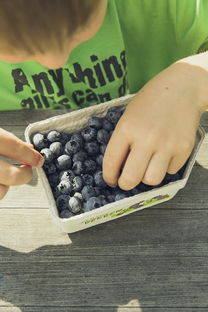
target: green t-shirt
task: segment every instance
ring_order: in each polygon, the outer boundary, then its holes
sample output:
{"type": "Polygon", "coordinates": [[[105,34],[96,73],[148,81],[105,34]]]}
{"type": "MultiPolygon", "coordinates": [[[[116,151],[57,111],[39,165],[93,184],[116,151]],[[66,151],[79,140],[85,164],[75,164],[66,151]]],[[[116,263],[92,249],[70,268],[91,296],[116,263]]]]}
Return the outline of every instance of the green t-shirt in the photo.
{"type": "Polygon", "coordinates": [[[55,70],[47,69],[36,62],[30,61],[19,63],[9,63],[0,61],[0,110],[28,109],[73,108],[79,108],[100,103],[131,93],[135,93],[152,77],[177,60],[196,53],[201,50],[206,50],[206,42],[208,42],[208,0],[109,0],[103,24],[94,37],[82,43],[72,51],[66,63],[62,68],[55,70]]]}

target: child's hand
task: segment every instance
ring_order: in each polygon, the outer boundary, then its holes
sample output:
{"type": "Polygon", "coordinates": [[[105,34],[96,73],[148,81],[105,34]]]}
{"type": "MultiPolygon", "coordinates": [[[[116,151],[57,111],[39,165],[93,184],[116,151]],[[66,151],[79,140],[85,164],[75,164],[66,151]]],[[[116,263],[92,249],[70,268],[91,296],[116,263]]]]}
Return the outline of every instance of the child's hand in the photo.
{"type": "Polygon", "coordinates": [[[119,187],[125,190],[131,189],[142,181],[147,184],[152,185],[157,185],[162,181],[166,173],[174,174],[182,167],[190,155],[195,143],[195,136],[199,123],[201,112],[198,105],[199,101],[196,85],[193,77],[189,78],[189,74],[181,67],[176,65],[168,68],[156,76],[145,85],[136,95],[127,106],[126,110],[119,121],[111,138],[106,149],[103,162],[103,175],[106,182],[110,185],[115,185],[118,183],[119,187]]]}
{"type": "Polygon", "coordinates": [[[3,160],[0,160],[0,199],[2,199],[6,194],[9,188],[9,186],[16,185],[24,184],[31,180],[32,176],[32,170],[31,166],[37,167],[41,167],[43,163],[44,159],[42,155],[38,152],[31,147],[33,146],[24,142],[11,133],[4,130],[0,128],[0,155],[14,160],[23,164],[22,166],[13,165],[3,160]]]}

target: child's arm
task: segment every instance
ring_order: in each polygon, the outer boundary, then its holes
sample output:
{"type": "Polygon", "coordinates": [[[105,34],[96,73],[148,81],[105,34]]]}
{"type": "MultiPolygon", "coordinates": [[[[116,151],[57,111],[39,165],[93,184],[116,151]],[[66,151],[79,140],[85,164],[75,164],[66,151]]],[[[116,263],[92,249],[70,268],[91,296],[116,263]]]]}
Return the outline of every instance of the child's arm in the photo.
{"type": "Polygon", "coordinates": [[[9,163],[1,159],[0,162],[0,199],[2,199],[6,194],[8,190],[10,185],[18,185],[27,183],[32,177],[32,171],[31,166],[40,167],[43,163],[44,158],[40,153],[35,150],[28,144],[22,141],[11,133],[0,128],[0,155],[14,160],[23,164],[26,164],[30,166],[16,166],[9,163]]]}
{"type": "Polygon", "coordinates": [[[194,145],[196,131],[198,127],[201,115],[208,108],[208,52],[198,55],[192,56],[177,62],[161,72],[147,83],[135,96],[128,105],[125,112],[118,123],[105,152],[103,163],[103,173],[105,181],[111,185],[119,184],[122,189],[127,190],[131,189],[141,181],[147,184],[156,185],[162,181],[167,171],[170,174],[176,173],[184,164],[190,155],[194,145]]]}

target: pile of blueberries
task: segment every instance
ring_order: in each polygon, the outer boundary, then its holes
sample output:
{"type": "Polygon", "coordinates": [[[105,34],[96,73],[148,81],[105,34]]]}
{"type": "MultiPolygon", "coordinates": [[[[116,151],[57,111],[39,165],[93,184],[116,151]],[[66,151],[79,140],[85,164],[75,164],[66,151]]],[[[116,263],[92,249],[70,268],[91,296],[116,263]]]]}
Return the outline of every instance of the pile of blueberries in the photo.
{"type": "Polygon", "coordinates": [[[107,144],[116,125],[124,110],[123,106],[109,108],[104,117],[100,117],[94,116],[89,119],[87,126],[78,132],[74,133],[68,133],[52,130],[44,134],[38,132],[33,135],[32,140],[35,148],[44,156],[45,160],[43,167],[55,198],[60,218],[69,218],[75,215],[93,210],[110,203],[144,192],[171,182],[181,179],[185,166],[177,173],[172,175],[167,173],[161,184],[154,186],[147,185],[141,182],[136,187],[129,191],[125,191],[117,187],[113,188],[107,185],[103,179],[102,170],[102,165],[103,157],[107,144]]]}

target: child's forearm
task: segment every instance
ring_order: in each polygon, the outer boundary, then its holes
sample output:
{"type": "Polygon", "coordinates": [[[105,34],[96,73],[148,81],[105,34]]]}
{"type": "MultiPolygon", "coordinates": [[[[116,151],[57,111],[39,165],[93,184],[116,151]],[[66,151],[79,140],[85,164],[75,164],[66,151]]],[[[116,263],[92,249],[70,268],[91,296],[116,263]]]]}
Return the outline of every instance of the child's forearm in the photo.
{"type": "Polygon", "coordinates": [[[172,65],[181,70],[184,72],[184,79],[187,79],[187,82],[190,82],[190,87],[194,87],[197,89],[198,93],[198,100],[199,98],[198,104],[200,109],[202,113],[207,110],[208,110],[208,52],[204,52],[199,54],[187,57],[178,61],[172,65]]]}

